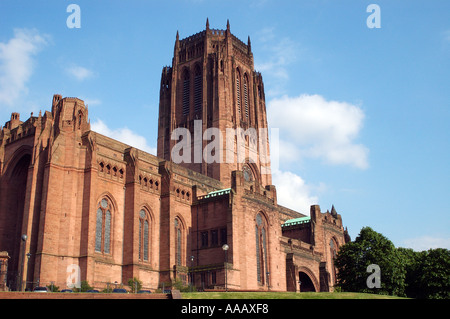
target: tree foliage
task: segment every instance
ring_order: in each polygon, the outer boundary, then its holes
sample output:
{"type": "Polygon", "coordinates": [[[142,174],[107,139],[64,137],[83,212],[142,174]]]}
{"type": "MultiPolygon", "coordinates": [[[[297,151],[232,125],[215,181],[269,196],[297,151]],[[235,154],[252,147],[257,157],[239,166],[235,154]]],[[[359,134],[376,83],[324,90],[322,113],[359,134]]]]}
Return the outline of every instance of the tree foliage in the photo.
{"type": "Polygon", "coordinates": [[[401,256],[391,241],[382,235],[376,232],[369,227],[363,228],[354,242],[350,242],[341,247],[335,260],[335,264],[338,270],[338,284],[343,291],[364,292],[373,292],[381,294],[386,294],[403,296],[405,292],[405,277],[406,271],[401,259],[401,256]],[[371,275],[367,271],[367,267],[372,264],[379,265],[381,272],[381,288],[370,289],[367,284],[367,278],[371,275]]]}
{"type": "Polygon", "coordinates": [[[416,252],[411,249],[398,248],[402,255],[407,270],[406,283],[406,292],[407,296],[415,298],[440,299],[450,299],[450,250],[441,248],[427,250],[429,251],[416,252]]]}
{"type": "Polygon", "coordinates": [[[129,286],[131,291],[136,293],[142,289],[142,281],[135,277],[133,278],[128,280],[128,286],[129,286]]]}
{"type": "Polygon", "coordinates": [[[364,227],[356,239],[341,247],[335,259],[335,265],[338,271],[338,286],[342,291],[363,292],[371,292],[381,294],[387,294],[417,298],[450,299],[450,250],[441,248],[418,252],[404,248],[396,248],[390,240],[368,227],[364,227]],[[381,288],[368,288],[367,279],[371,274],[367,272],[367,267],[372,264],[380,266],[381,280],[381,288]]]}

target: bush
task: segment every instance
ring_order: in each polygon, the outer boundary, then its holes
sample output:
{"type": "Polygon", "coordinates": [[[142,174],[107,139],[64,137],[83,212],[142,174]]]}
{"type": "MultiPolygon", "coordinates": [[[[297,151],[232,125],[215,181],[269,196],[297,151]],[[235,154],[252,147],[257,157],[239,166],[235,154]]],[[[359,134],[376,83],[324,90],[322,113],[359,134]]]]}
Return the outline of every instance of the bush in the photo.
{"type": "Polygon", "coordinates": [[[142,289],[142,280],[141,282],[138,278],[134,277],[133,279],[129,279],[128,282],[128,286],[130,287],[131,291],[132,292],[136,293],[142,289]]]}

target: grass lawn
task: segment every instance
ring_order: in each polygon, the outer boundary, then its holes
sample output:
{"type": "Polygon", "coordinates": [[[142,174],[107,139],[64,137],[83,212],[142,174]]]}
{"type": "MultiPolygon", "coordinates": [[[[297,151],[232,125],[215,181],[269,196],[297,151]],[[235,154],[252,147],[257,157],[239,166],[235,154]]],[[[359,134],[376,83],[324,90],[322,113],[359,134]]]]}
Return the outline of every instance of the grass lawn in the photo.
{"type": "Polygon", "coordinates": [[[400,297],[363,293],[341,292],[305,292],[301,293],[289,292],[194,292],[192,293],[182,293],[182,298],[185,299],[405,299],[400,297]]]}

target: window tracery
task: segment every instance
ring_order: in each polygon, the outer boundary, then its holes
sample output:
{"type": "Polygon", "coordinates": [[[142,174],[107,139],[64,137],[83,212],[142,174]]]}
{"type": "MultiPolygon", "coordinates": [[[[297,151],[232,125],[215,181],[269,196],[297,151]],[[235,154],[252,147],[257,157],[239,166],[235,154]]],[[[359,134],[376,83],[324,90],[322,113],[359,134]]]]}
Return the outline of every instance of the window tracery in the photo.
{"type": "Polygon", "coordinates": [[[95,251],[106,254],[110,254],[111,250],[111,232],[112,214],[113,208],[111,204],[110,200],[105,197],[98,203],[96,217],[95,247],[95,251]]]}

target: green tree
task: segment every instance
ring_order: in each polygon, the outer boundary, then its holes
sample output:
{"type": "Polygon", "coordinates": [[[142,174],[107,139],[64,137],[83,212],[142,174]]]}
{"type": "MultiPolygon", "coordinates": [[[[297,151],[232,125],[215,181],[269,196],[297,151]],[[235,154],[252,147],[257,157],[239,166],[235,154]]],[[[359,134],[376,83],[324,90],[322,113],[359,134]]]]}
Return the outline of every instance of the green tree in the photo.
{"type": "Polygon", "coordinates": [[[405,292],[406,296],[413,298],[420,298],[422,293],[421,282],[420,283],[421,271],[421,264],[426,252],[417,252],[409,248],[403,248],[399,247],[397,251],[401,254],[402,261],[406,271],[405,280],[405,292]]]}
{"type": "Polygon", "coordinates": [[[335,265],[338,271],[338,285],[343,291],[366,292],[404,296],[405,292],[405,276],[406,272],[405,267],[402,261],[402,256],[393,243],[381,234],[376,232],[369,227],[363,227],[355,241],[346,244],[340,248],[335,260],[335,265]],[[381,276],[380,280],[381,284],[381,288],[369,288],[367,284],[367,279],[372,274],[367,272],[367,267],[372,264],[379,265],[381,276]]]}
{"type": "Polygon", "coordinates": [[[398,248],[403,260],[406,270],[406,275],[405,279],[406,287],[405,292],[408,297],[416,298],[439,299],[450,299],[450,250],[441,248],[418,252],[404,248],[398,248]]]}
{"type": "Polygon", "coordinates": [[[142,281],[135,277],[133,278],[128,280],[128,286],[130,287],[131,291],[132,292],[136,293],[141,290],[142,286],[142,281]]]}
{"type": "Polygon", "coordinates": [[[418,279],[422,292],[422,293],[419,297],[431,299],[450,299],[450,252],[448,249],[439,248],[435,249],[431,249],[422,254],[422,257],[418,279]]]}

